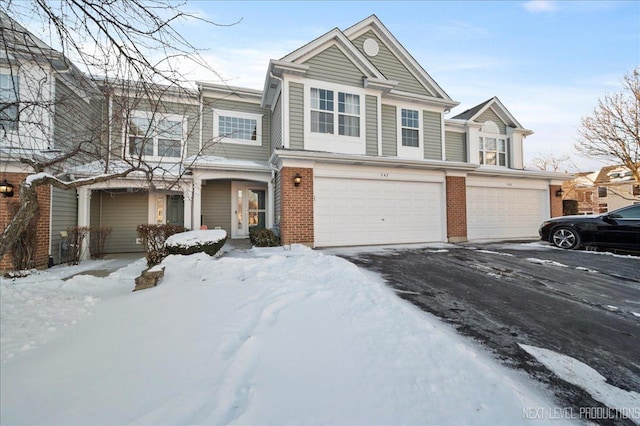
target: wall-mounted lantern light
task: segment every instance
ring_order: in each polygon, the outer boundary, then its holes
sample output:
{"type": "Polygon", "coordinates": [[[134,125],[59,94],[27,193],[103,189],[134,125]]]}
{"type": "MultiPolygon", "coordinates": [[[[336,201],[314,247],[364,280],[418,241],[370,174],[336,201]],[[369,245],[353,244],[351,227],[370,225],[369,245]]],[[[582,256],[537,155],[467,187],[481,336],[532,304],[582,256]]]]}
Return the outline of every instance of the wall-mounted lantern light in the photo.
{"type": "Polygon", "coordinates": [[[298,173],[297,172],[293,179],[294,185],[294,186],[298,187],[300,184],[302,180],[302,178],[300,174],[298,173]]]}
{"type": "Polygon", "coordinates": [[[564,193],[565,192],[561,189],[559,189],[555,192],[555,196],[558,197],[562,197],[564,193]]]}
{"type": "Polygon", "coordinates": [[[6,179],[3,179],[0,183],[0,193],[5,197],[13,197],[14,192],[13,189],[13,185],[9,183],[8,183],[6,179]]]}

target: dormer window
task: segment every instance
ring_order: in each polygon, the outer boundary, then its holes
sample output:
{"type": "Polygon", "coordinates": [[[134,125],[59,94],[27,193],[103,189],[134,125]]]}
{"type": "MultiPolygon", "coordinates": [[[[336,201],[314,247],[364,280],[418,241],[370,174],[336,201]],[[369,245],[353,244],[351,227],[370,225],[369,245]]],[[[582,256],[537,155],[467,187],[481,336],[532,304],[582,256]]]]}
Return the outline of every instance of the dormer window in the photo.
{"type": "Polygon", "coordinates": [[[507,150],[509,139],[504,135],[499,134],[499,127],[492,121],[487,121],[483,126],[480,133],[479,142],[479,164],[507,167],[507,150]]]}

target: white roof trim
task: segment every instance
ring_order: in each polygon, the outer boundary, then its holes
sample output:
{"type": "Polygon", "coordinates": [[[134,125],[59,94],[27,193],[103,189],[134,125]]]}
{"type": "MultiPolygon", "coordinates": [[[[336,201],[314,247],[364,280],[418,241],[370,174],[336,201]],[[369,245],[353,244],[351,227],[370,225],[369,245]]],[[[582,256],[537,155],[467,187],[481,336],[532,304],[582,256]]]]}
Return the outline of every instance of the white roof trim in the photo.
{"type": "Polygon", "coordinates": [[[383,24],[375,14],[371,16],[345,30],[344,34],[351,40],[356,38],[367,31],[372,30],[387,46],[403,64],[425,88],[435,96],[439,96],[448,101],[455,102],[447,94],[412,56],[383,24]]]}
{"type": "Polygon", "coordinates": [[[282,62],[303,62],[334,45],[338,46],[352,62],[356,66],[365,74],[365,77],[372,77],[385,80],[385,77],[352,43],[339,29],[335,28],[302,47],[292,52],[281,59],[282,62]]]}
{"type": "Polygon", "coordinates": [[[533,131],[525,129],[506,108],[498,98],[494,96],[490,101],[473,116],[469,119],[474,120],[480,115],[490,108],[496,104],[498,111],[494,110],[499,117],[507,124],[514,124],[516,129],[523,131],[523,133],[528,134],[533,134],[533,131]]]}

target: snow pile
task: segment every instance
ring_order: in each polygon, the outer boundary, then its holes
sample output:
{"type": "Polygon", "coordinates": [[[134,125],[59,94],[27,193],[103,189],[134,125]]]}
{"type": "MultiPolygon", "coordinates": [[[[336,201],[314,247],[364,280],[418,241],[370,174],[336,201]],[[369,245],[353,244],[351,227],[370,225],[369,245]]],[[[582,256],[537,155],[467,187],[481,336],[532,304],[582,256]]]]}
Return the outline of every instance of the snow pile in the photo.
{"type": "Polygon", "coordinates": [[[16,340],[44,326],[49,319],[33,316],[44,309],[63,313],[60,322],[79,319],[73,327],[59,327],[48,341],[4,361],[0,381],[0,424],[473,424],[533,424],[523,410],[553,405],[536,383],[498,363],[443,324],[394,295],[375,274],[366,273],[344,259],[325,255],[297,245],[289,249],[252,249],[238,257],[213,258],[201,253],[189,256],[168,256],[162,263],[166,274],[159,287],[131,294],[134,276],[144,267],[144,259],[107,278],[76,277],[65,283],[45,279],[38,283],[2,283],[3,327],[7,307],[15,325],[19,318],[35,318],[14,335],[13,326],[1,330],[16,340]],[[47,300],[29,311],[36,296],[47,300]]]}
{"type": "Polygon", "coordinates": [[[188,231],[179,233],[172,235],[166,240],[165,245],[170,246],[175,246],[188,247],[196,245],[200,245],[209,243],[212,244],[220,241],[226,238],[227,235],[225,230],[196,230],[194,231],[188,231]]]}
{"type": "Polygon", "coordinates": [[[640,425],[640,394],[633,391],[626,391],[606,383],[606,379],[595,370],[587,365],[571,357],[543,348],[520,344],[520,347],[533,356],[560,378],[585,390],[595,399],[603,403],[608,407],[616,409],[624,416],[632,419],[640,425]]]}

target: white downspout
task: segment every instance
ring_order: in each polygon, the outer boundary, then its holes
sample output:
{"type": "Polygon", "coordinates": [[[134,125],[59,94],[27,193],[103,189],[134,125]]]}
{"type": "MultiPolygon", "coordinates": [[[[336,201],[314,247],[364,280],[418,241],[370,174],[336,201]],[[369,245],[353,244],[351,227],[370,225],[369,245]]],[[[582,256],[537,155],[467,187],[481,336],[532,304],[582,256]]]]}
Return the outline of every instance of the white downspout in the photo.
{"type": "Polygon", "coordinates": [[[289,147],[288,134],[287,136],[286,128],[285,111],[289,112],[288,111],[288,102],[286,94],[285,85],[284,79],[278,77],[270,71],[269,73],[270,77],[280,81],[281,85],[281,94],[282,98],[281,111],[281,121],[282,143],[282,147],[287,148],[289,147]]]}

